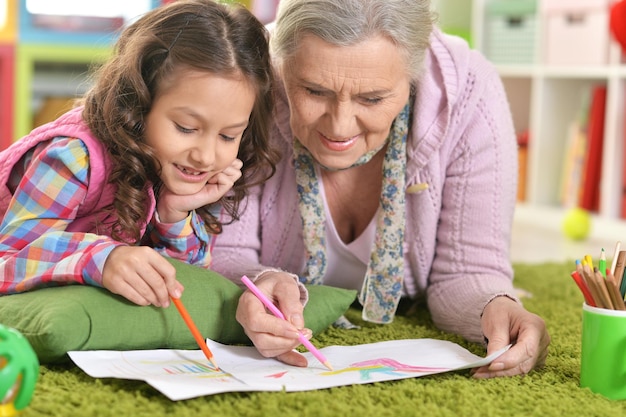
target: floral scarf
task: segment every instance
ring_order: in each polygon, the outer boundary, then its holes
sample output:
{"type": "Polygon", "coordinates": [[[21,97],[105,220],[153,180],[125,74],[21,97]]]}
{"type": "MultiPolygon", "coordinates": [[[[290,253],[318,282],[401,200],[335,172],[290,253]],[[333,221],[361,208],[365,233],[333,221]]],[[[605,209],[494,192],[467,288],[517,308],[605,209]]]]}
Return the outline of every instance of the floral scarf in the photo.
{"type": "MultiPolygon", "coordinates": [[[[408,103],[395,120],[387,140],[388,145],[383,164],[383,180],[380,201],[381,210],[377,213],[375,239],[362,289],[358,299],[363,306],[363,320],[379,323],[389,323],[393,320],[402,292],[404,273],[404,257],[403,251],[405,220],[405,192],[406,146],[411,108],[408,103]]],[[[308,256],[305,275],[301,279],[307,284],[321,284],[326,269],[325,214],[322,196],[312,157],[296,138],[294,142],[294,158],[300,213],[303,220],[303,236],[308,256]]],[[[379,149],[362,156],[353,167],[369,162],[379,149]]]]}

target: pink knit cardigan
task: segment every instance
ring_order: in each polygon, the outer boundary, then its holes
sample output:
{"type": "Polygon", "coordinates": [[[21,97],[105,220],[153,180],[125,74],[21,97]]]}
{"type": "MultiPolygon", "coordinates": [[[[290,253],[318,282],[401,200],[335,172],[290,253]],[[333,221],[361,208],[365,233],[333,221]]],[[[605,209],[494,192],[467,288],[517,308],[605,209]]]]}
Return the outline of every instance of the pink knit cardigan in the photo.
{"type": "MultiPolygon", "coordinates": [[[[412,130],[407,146],[407,180],[405,252],[405,292],[412,297],[425,297],[434,322],[440,329],[461,335],[470,341],[481,342],[483,338],[479,318],[485,305],[497,295],[507,295],[515,300],[512,269],[509,256],[511,228],[516,196],[517,170],[516,142],[510,110],[500,78],[490,63],[476,51],[469,49],[465,42],[435,31],[426,60],[426,71],[418,83],[412,130]]],[[[241,220],[225,227],[215,241],[213,268],[236,282],[244,274],[252,276],[267,268],[278,268],[297,274],[303,273],[306,260],[292,158],[292,140],[286,99],[282,97],[278,104],[272,139],[284,156],[275,175],[261,187],[255,189],[247,202],[241,220]]]]}

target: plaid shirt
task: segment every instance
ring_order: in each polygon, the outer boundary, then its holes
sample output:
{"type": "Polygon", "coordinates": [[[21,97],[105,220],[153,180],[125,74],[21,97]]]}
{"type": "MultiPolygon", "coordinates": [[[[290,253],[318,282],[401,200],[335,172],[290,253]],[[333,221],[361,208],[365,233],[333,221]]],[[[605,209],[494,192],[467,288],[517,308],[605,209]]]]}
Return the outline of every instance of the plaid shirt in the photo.
{"type": "MultiPolygon", "coordinates": [[[[14,167],[9,185],[15,189],[12,200],[0,226],[0,295],[26,291],[34,288],[71,283],[85,284],[102,286],[102,271],[108,255],[115,247],[126,245],[107,236],[88,232],[67,232],[66,228],[75,218],[79,207],[87,194],[89,166],[89,159],[86,147],[81,140],[70,138],[57,138],[49,142],[42,143],[26,156],[24,165],[14,167]]],[[[186,219],[174,224],[162,224],[152,215],[141,244],[150,246],[163,255],[206,267],[210,265],[210,243],[213,237],[207,233],[201,218],[194,211],[186,219]]]]}

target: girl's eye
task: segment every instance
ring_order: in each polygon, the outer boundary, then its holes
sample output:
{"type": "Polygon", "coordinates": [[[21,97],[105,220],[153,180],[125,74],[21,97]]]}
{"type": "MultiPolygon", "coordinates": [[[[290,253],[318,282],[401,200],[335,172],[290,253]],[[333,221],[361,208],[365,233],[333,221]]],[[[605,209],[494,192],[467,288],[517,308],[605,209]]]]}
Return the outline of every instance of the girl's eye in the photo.
{"type": "Polygon", "coordinates": [[[230,136],[223,134],[221,134],[222,139],[223,139],[228,142],[234,141],[237,138],[234,136],[230,136]]]}
{"type": "Polygon", "coordinates": [[[178,130],[183,133],[187,134],[192,133],[196,130],[195,129],[187,128],[180,125],[176,123],[175,125],[177,130],[178,130]]]}

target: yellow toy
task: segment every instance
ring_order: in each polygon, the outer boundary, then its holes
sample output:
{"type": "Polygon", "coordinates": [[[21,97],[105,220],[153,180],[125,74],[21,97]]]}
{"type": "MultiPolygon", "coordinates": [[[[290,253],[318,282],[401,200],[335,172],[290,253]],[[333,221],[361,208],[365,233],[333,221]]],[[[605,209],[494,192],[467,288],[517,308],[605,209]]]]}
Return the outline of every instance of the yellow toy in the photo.
{"type": "Polygon", "coordinates": [[[591,227],[591,216],[588,211],[581,208],[574,208],[569,210],[568,211],[564,218],[562,226],[564,234],[569,238],[576,241],[585,240],[589,235],[591,227]]]}
{"type": "Polygon", "coordinates": [[[35,387],[39,372],[39,361],[32,347],[24,336],[16,330],[0,324],[0,417],[10,417],[15,416],[30,403],[35,387]]]}

